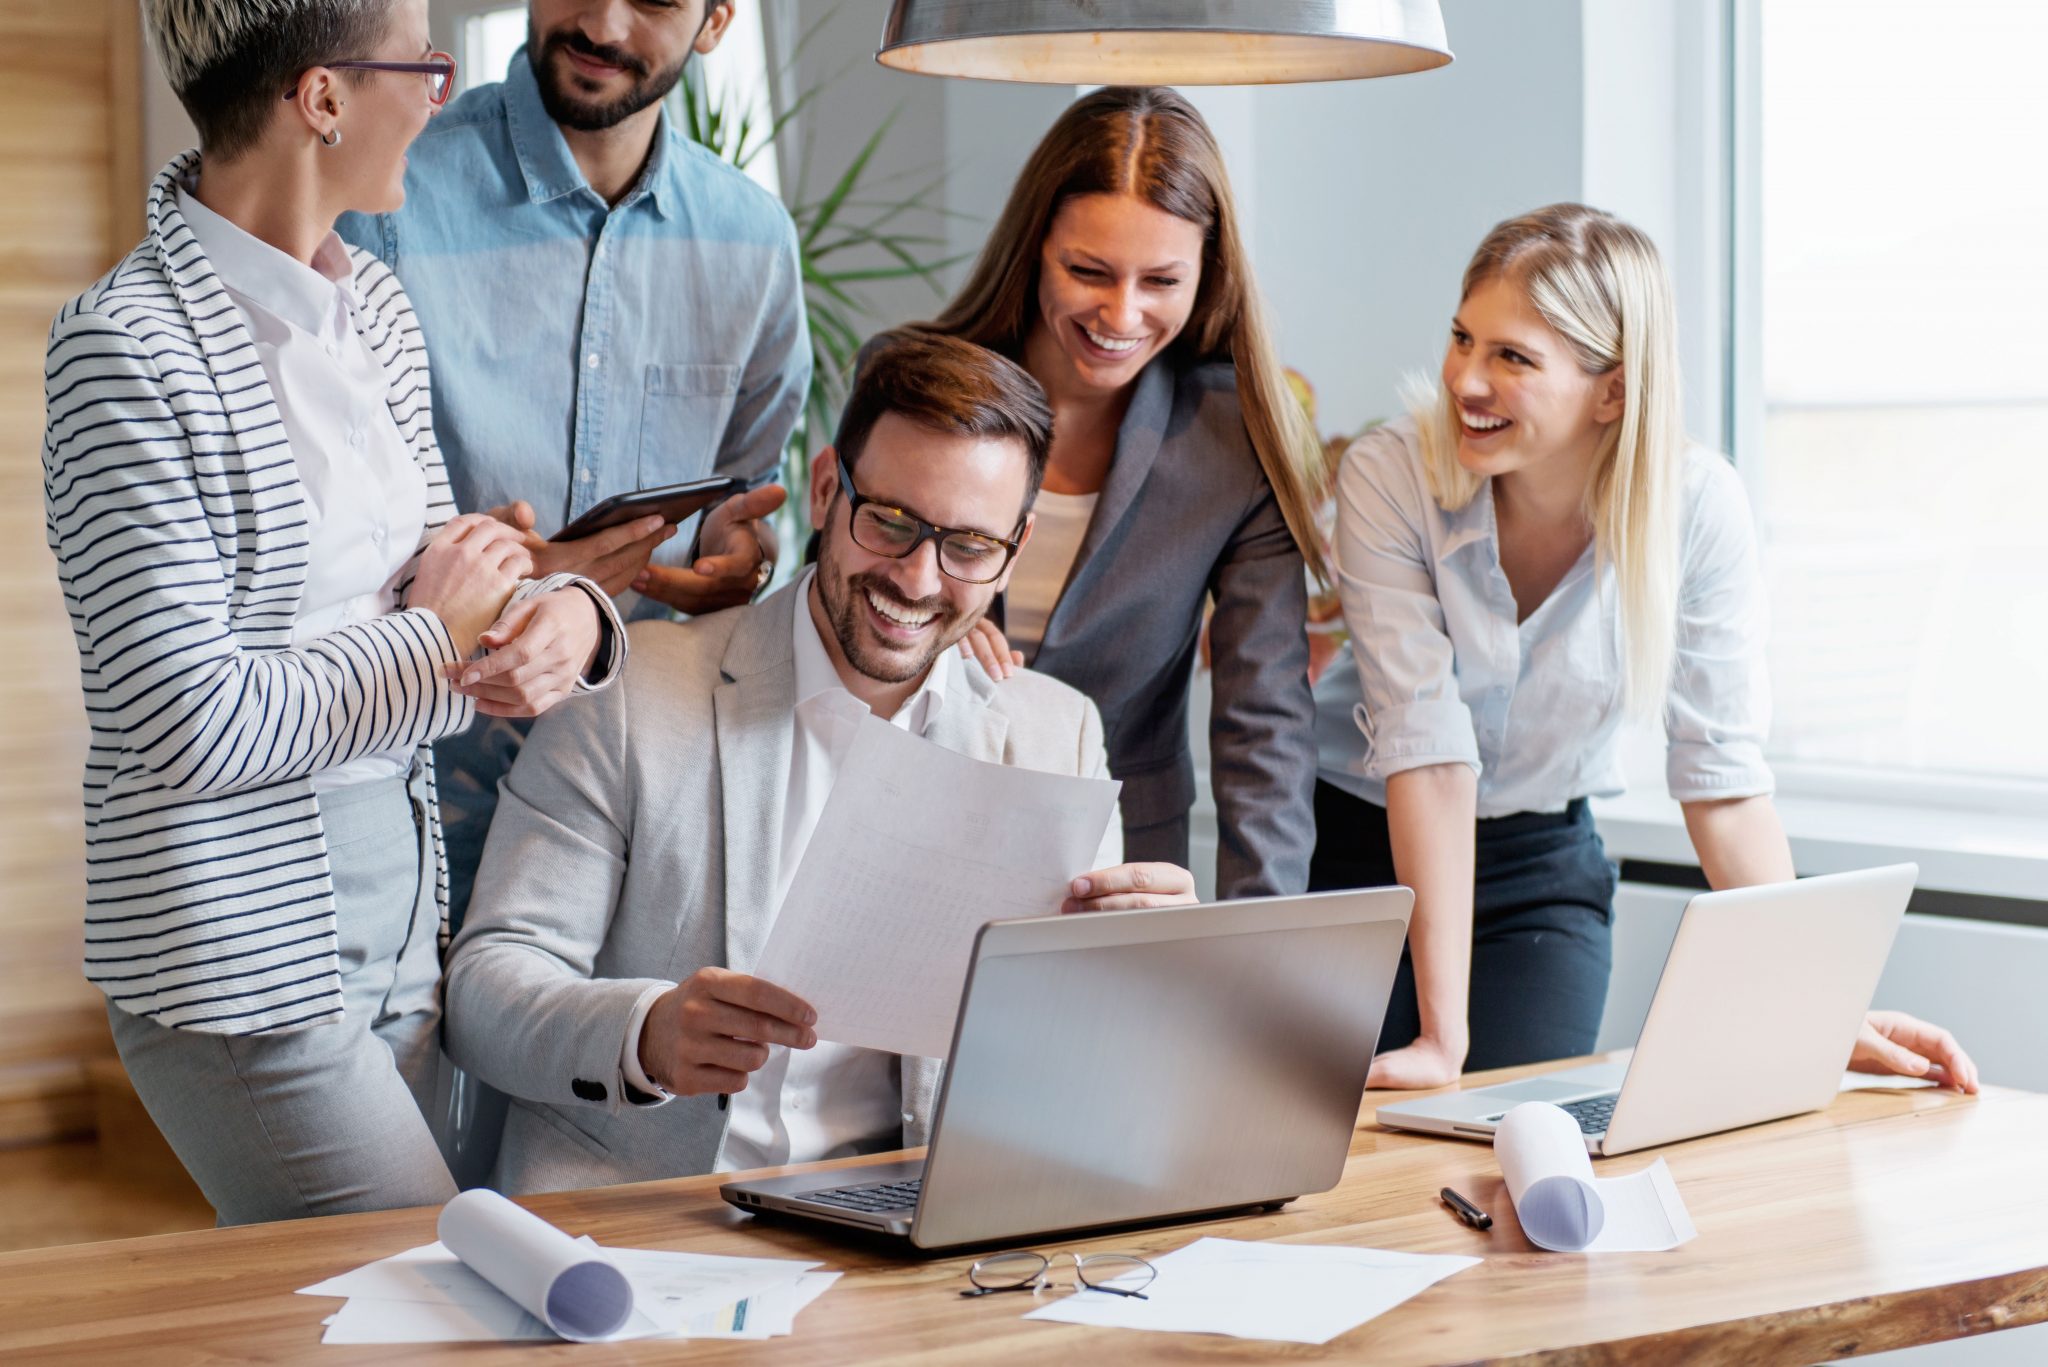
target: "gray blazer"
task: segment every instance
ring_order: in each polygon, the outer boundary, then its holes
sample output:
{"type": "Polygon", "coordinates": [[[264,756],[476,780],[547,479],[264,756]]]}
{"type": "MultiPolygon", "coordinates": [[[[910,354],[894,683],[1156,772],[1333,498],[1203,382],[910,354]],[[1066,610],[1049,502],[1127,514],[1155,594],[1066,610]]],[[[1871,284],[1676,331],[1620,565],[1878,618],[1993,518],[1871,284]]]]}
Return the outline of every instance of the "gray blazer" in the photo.
{"type": "Polygon", "coordinates": [[[1215,598],[1211,632],[1214,702],[1210,726],[1211,774],[1218,815],[1217,893],[1224,898],[1304,892],[1314,840],[1313,794],[1317,757],[1308,666],[1306,570],[1242,422],[1233,365],[1215,362],[1180,370],[1163,357],[1141,371],[1094,516],[1030,666],[1078,688],[1098,705],[1106,728],[1111,773],[1121,781],[1126,858],[1188,863],[1188,814],[1196,791],[1188,738],[1187,704],[1205,598],[1215,598]]]}
{"type": "MultiPolygon", "coordinates": [[[[792,744],[795,681],[791,629],[802,598],[794,584],[754,605],[680,623],[641,622],[631,625],[632,666],[614,689],[542,717],[502,786],[467,921],[451,948],[446,971],[445,1041],[453,1060],[513,1098],[494,1176],[501,1191],[524,1193],[690,1175],[712,1170],[729,1114],[713,1094],[646,1107],[627,1097],[620,1056],[631,1011],[650,983],[682,980],[704,965],[750,971],[765,944],[792,744]]],[[[959,671],[928,738],[968,756],[1050,772],[1107,776],[1101,722],[1087,698],[1050,679],[1024,672],[998,687],[972,663],[959,671]]],[[[926,1143],[942,1065],[931,1059],[905,1059],[901,1068],[903,1145],[926,1143]]]]}

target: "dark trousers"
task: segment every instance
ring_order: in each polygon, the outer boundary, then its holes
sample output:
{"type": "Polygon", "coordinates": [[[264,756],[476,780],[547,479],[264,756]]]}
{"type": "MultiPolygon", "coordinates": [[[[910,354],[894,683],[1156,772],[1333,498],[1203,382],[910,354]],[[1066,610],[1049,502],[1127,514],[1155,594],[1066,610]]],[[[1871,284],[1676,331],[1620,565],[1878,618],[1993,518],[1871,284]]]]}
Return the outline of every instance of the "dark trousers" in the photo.
{"type": "MultiPolygon", "coordinates": [[[[1473,940],[1468,1014],[1471,1044],[1465,1068],[1473,1071],[1591,1053],[1602,1017],[1611,965],[1611,916],[1618,871],[1608,858],[1582,798],[1560,813],[1525,813],[1477,821],[1473,940]]],[[[1396,882],[1385,809],[1319,781],[1315,796],[1318,837],[1310,874],[1311,891],[1388,885],[1396,882]]],[[[1381,1052],[1409,1044],[1421,1033],[1412,966],[1405,949],[1379,1043],[1381,1052]]]]}

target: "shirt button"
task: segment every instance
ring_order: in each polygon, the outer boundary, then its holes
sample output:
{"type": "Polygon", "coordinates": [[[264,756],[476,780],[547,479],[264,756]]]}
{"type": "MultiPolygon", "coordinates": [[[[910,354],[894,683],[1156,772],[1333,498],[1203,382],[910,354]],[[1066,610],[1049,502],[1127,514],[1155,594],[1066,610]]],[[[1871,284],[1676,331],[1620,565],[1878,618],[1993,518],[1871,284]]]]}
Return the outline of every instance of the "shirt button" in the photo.
{"type": "Polygon", "coordinates": [[[330,357],[338,360],[341,356],[341,347],[339,343],[335,341],[331,341],[325,344],[325,350],[330,357]]]}
{"type": "Polygon", "coordinates": [[[600,366],[600,358],[597,353],[593,352],[587,355],[586,360],[586,364],[588,368],[595,369],[600,366]]]}
{"type": "Polygon", "coordinates": [[[365,445],[365,433],[360,429],[351,430],[348,440],[350,446],[359,450],[365,445]]]}
{"type": "Polygon", "coordinates": [[[383,527],[376,527],[371,530],[370,537],[372,542],[380,546],[386,541],[386,533],[383,527]]]}

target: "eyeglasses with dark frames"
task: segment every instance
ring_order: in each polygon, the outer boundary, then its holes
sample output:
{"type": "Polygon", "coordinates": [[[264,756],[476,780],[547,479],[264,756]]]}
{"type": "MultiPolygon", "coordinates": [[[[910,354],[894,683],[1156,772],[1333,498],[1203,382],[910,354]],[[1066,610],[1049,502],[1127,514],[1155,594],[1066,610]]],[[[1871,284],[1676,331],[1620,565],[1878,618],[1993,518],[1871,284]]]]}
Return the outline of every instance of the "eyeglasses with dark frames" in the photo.
{"type": "Polygon", "coordinates": [[[1078,1288],[1134,1299],[1148,1299],[1144,1291],[1157,1276],[1156,1267],[1135,1255],[1108,1253],[1083,1255],[1062,1251],[1049,1256],[1028,1250],[998,1254],[975,1261],[966,1270],[973,1287],[958,1294],[966,1298],[1007,1292],[1038,1291],[1048,1288],[1052,1266],[1061,1258],[1073,1260],[1078,1288]]]}
{"type": "MultiPolygon", "coordinates": [[[[453,55],[435,50],[422,60],[410,62],[373,60],[339,60],[321,64],[327,68],[393,72],[423,75],[426,79],[429,103],[437,108],[443,106],[451,95],[457,67],[453,55]]],[[[296,83],[282,98],[289,100],[296,97],[298,87],[296,83]]]]}
{"type": "Polygon", "coordinates": [[[906,558],[927,540],[937,541],[939,568],[949,576],[964,583],[986,584],[1000,577],[1018,550],[1023,523],[1020,518],[1017,533],[1007,540],[980,532],[937,526],[901,508],[878,502],[858,492],[843,461],[838,464],[839,480],[850,504],[849,526],[855,544],[873,554],[889,558],[906,558]]]}

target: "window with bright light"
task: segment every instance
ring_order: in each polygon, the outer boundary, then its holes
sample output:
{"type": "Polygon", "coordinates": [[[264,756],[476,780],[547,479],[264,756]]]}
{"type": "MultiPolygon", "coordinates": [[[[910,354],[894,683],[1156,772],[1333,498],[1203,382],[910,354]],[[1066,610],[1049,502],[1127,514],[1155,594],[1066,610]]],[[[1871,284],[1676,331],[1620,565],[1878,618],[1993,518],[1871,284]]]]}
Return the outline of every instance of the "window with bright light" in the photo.
{"type": "Polygon", "coordinates": [[[1739,452],[1756,501],[1773,601],[1774,752],[1781,769],[1904,777],[1928,785],[2048,780],[2048,288],[2048,180],[2041,173],[2048,104],[2038,58],[2048,47],[2048,8],[2033,0],[1762,0],[1760,17],[1761,262],[1762,394],[1736,394],[1738,404],[1761,405],[1760,450],[1739,452]]]}
{"type": "MultiPolygon", "coordinates": [[[[736,117],[744,109],[764,131],[772,121],[772,95],[760,6],[745,4],[738,6],[719,46],[708,55],[693,58],[692,78],[702,81],[715,105],[721,105],[736,117]]],[[[459,89],[502,80],[512,58],[527,39],[528,18],[525,4],[481,8],[460,17],[459,89]]],[[[746,168],[750,177],[771,193],[780,194],[779,172],[774,144],[765,142],[746,168]]],[[[681,92],[671,96],[671,109],[681,92]]]]}

